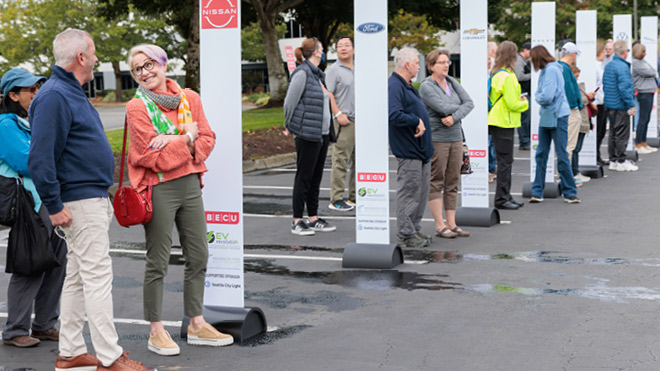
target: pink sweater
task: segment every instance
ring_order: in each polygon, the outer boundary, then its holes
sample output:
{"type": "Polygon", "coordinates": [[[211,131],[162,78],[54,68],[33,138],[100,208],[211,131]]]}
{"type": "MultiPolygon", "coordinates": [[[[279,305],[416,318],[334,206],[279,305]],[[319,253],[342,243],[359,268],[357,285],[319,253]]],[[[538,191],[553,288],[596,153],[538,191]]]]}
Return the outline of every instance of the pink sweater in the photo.
{"type": "MultiPolygon", "coordinates": [[[[175,179],[194,173],[199,173],[201,182],[201,175],[208,170],[204,162],[208,157],[215,146],[215,134],[210,127],[204,113],[200,96],[195,92],[189,89],[183,89],[189,102],[194,122],[198,123],[199,136],[194,142],[195,153],[193,157],[188,149],[186,141],[187,136],[183,135],[171,142],[161,149],[154,150],[148,147],[151,140],[157,136],[144,103],[138,98],[134,98],[126,104],[127,116],[130,139],[128,153],[128,168],[131,185],[138,191],[143,191],[148,185],[152,173],[153,175],[152,184],[156,186],[160,181],[156,173],[161,173],[163,182],[175,179]]],[[[178,109],[169,109],[157,104],[158,108],[177,126],[178,120],[178,109]]],[[[159,94],[178,95],[177,85],[173,80],[167,79],[167,92],[158,92],[159,94]]]]}

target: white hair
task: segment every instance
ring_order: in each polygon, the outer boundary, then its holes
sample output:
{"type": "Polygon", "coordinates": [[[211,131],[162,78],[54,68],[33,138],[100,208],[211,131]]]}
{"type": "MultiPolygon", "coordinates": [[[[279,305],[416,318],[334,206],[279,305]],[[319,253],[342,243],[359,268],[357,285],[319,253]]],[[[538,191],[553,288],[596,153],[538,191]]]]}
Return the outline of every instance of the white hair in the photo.
{"type": "Polygon", "coordinates": [[[92,39],[91,35],[87,32],[79,29],[68,28],[56,36],[53,42],[53,52],[57,66],[62,67],[68,67],[75,61],[79,53],[87,53],[90,46],[85,37],[92,39]]]}
{"type": "Polygon", "coordinates": [[[624,54],[628,49],[628,45],[626,40],[616,40],[613,45],[613,50],[616,55],[620,56],[624,54]]]}
{"type": "Polygon", "coordinates": [[[404,67],[405,63],[408,62],[413,63],[416,57],[418,57],[419,52],[415,49],[410,47],[405,47],[398,51],[394,58],[395,66],[396,69],[400,69],[404,67]]]}

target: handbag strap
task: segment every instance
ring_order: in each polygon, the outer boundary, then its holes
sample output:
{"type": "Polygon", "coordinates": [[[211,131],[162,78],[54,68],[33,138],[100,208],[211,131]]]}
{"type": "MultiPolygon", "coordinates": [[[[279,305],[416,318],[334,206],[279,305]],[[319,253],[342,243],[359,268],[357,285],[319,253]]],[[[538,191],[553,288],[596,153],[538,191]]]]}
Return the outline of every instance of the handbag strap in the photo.
{"type": "Polygon", "coordinates": [[[122,154],[121,159],[120,172],[119,187],[121,188],[123,185],[123,177],[124,173],[125,157],[126,148],[127,132],[127,116],[125,116],[124,130],[123,137],[122,154]]]}

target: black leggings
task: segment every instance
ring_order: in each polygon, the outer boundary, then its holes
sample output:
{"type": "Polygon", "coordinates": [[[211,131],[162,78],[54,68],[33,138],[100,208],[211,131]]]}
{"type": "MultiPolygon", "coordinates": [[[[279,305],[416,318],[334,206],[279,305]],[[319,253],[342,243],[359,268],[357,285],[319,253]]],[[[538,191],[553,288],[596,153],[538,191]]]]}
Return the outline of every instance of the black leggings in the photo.
{"type": "Polygon", "coordinates": [[[306,140],[296,137],[295,142],[297,157],[297,169],[294,182],[292,201],[294,218],[303,218],[303,214],[306,204],[308,216],[318,216],[319,190],[328,149],[329,140],[328,135],[324,135],[321,142],[315,142],[306,140]]]}

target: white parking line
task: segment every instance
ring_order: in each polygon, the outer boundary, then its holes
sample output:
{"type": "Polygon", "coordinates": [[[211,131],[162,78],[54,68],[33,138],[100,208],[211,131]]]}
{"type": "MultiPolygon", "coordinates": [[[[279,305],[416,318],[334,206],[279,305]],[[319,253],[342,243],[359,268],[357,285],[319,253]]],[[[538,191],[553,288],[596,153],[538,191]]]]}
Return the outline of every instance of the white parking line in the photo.
{"type": "MultiPolygon", "coordinates": [[[[124,324],[139,325],[149,326],[150,322],[143,320],[136,319],[114,318],[112,322],[124,324]]],[[[162,321],[163,325],[169,327],[181,327],[183,321],[162,321]]],[[[0,318],[7,318],[8,313],[4,312],[0,312],[0,318]]],[[[34,318],[34,314],[32,314],[31,318],[34,318]]],[[[87,321],[87,318],[84,319],[87,321]]]]}
{"type": "MultiPolygon", "coordinates": [[[[294,187],[290,186],[284,186],[252,185],[244,185],[243,188],[246,189],[260,189],[269,190],[267,189],[276,190],[287,190],[292,191],[294,187]]],[[[319,191],[325,191],[329,192],[330,188],[321,187],[319,191]]],[[[511,195],[518,196],[522,196],[522,193],[511,193],[511,195]]],[[[396,193],[396,190],[390,188],[389,193],[396,193]]],[[[527,173],[518,173],[521,175],[530,175],[527,173]]],[[[489,192],[490,195],[494,195],[496,192],[489,192]]],[[[460,194],[463,192],[459,191],[458,193],[460,194]]]]}

